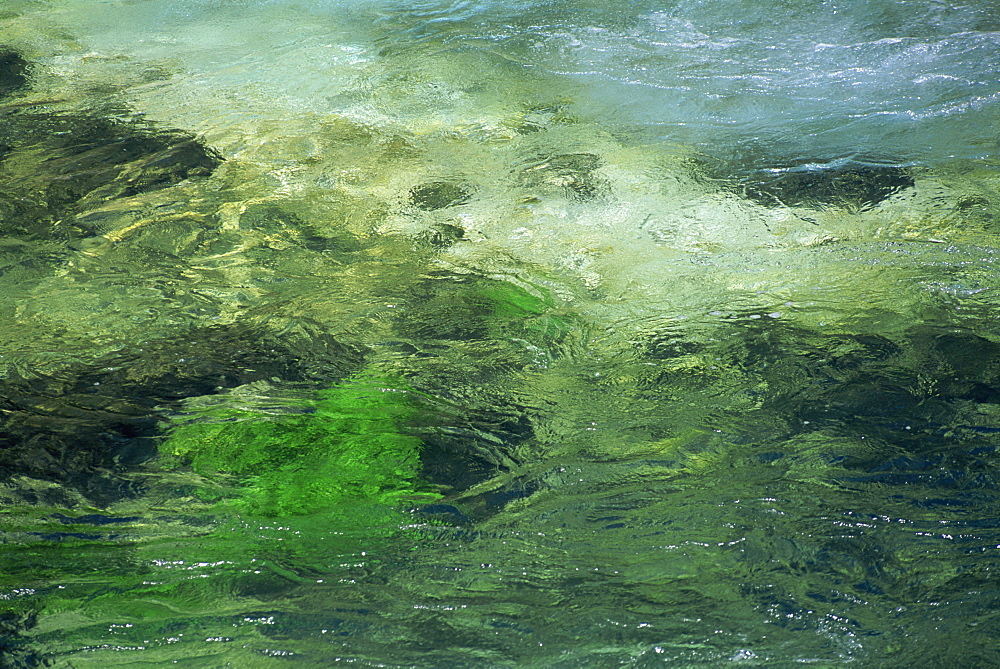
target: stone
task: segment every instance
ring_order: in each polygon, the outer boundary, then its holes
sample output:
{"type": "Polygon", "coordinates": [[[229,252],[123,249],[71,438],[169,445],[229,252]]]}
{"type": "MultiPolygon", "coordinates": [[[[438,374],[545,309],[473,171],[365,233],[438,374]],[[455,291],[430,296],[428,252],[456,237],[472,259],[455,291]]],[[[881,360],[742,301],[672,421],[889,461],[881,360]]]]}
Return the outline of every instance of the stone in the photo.
{"type": "Polygon", "coordinates": [[[28,82],[29,64],[18,52],[7,47],[0,46],[0,99],[16,93],[25,88],[28,82]]]}
{"type": "Polygon", "coordinates": [[[896,165],[848,161],[841,163],[786,165],[758,170],[740,180],[746,197],[766,206],[776,205],[817,207],[832,206],[857,211],[873,207],[899,191],[914,185],[914,179],[909,169],[896,165]]]}

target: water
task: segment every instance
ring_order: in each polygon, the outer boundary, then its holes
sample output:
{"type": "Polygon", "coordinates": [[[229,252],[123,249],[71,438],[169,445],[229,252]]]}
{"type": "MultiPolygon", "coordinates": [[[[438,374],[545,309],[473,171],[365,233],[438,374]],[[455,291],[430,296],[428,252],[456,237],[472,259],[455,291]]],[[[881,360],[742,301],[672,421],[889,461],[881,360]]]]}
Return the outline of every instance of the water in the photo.
{"type": "Polygon", "coordinates": [[[488,667],[721,666],[995,666],[999,659],[996,585],[1000,336],[994,315],[998,282],[996,137],[999,10],[987,3],[899,2],[359,2],[78,0],[7,2],[0,12],[0,285],[2,544],[0,548],[0,667],[98,665],[488,667]]]}

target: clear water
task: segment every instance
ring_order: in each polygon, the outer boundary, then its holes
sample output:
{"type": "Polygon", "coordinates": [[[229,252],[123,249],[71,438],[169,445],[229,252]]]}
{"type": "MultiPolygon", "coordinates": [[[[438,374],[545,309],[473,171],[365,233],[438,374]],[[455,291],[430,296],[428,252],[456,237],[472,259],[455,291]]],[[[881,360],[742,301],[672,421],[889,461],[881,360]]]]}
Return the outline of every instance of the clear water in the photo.
{"type": "MultiPolygon", "coordinates": [[[[3,379],[0,589],[0,667],[109,665],[482,667],[729,666],[995,666],[998,662],[1000,364],[997,139],[1000,7],[933,0],[589,2],[20,1],[0,8],[0,41],[32,61],[30,86],[0,100],[0,114],[122,119],[195,133],[225,160],[212,173],[156,188],[91,192],[38,221],[6,220],[0,258],[0,369],[3,379]],[[772,177],[831,174],[851,168],[830,192],[821,182],[755,196],[772,177]],[[907,178],[879,191],[879,168],[907,178]]],[[[33,199],[52,156],[52,141],[7,138],[18,149],[1,159],[3,203],[33,199]]]]}

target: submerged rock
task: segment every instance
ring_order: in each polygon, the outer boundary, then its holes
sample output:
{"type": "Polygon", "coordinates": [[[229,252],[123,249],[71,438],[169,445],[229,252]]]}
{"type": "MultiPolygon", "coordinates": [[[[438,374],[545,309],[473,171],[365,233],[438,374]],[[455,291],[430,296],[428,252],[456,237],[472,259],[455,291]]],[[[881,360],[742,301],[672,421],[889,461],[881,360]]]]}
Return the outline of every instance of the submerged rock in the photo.
{"type": "Polygon", "coordinates": [[[53,222],[115,198],[128,197],[174,185],[188,178],[209,176],[221,163],[223,157],[190,134],[179,130],[161,130],[122,120],[79,114],[11,113],[0,117],[0,215],[3,233],[49,237],[53,222]]]}
{"type": "MultiPolygon", "coordinates": [[[[1000,400],[1000,343],[978,335],[951,330],[934,324],[921,324],[891,337],[874,332],[827,332],[798,327],[775,320],[734,317],[730,329],[709,339],[691,339],[670,331],[651,337],[643,351],[651,359],[649,388],[684,387],[709,381],[714,395],[730,398],[731,406],[719,408],[719,415],[729,414],[729,423],[737,426],[753,415],[784,418],[771,424],[775,438],[786,439],[796,434],[830,430],[868,445],[865,457],[856,461],[861,475],[876,478],[899,468],[901,482],[913,473],[903,470],[922,459],[952,458],[964,462],[972,456],[968,446],[995,448],[991,437],[1000,400]],[[904,463],[901,454],[914,460],[904,463]],[[751,404],[738,402],[752,397],[751,404]]],[[[754,425],[754,439],[760,439],[760,423],[754,425]]]]}
{"type": "Polygon", "coordinates": [[[0,47],[0,98],[8,96],[24,88],[28,82],[29,65],[16,50],[5,47],[0,47]]]}
{"type": "Polygon", "coordinates": [[[593,199],[607,185],[592,173],[601,165],[601,157],[590,153],[572,153],[552,156],[539,163],[528,166],[521,173],[521,183],[530,188],[556,187],[563,190],[566,195],[572,199],[585,200],[593,199]]]}
{"type": "Polygon", "coordinates": [[[858,162],[852,160],[825,164],[809,163],[777,166],[758,170],[740,180],[745,195],[750,199],[766,206],[782,205],[789,206],[834,206],[856,211],[872,207],[903,189],[914,186],[914,179],[909,169],[898,165],[858,162]]]}
{"type": "Polygon", "coordinates": [[[321,380],[328,383],[348,375],[360,365],[364,352],[343,344],[319,330],[301,336],[276,336],[258,328],[235,325],[202,329],[179,336],[150,342],[62,372],[57,378],[11,379],[0,386],[0,475],[4,478],[22,476],[68,485],[99,505],[137,492],[124,474],[156,454],[163,414],[177,408],[184,398],[213,394],[257,381],[290,382],[321,380]]]}
{"type": "Polygon", "coordinates": [[[10,610],[0,611],[0,667],[12,669],[49,666],[48,662],[42,658],[38,652],[32,649],[22,635],[37,625],[38,612],[27,608],[12,606],[10,610]]]}
{"type": "Polygon", "coordinates": [[[459,184],[446,181],[438,181],[422,184],[413,188],[410,192],[410,200],[417,208],[427,211],[433,211],[466,203],[471,199],[471,193],[467,188],[459,184]]]}
{"type": "MultiPolygon", "coordinates": [[[[0,233],[44,238],[89,233],[63,224],[57,234],[53,228],[55,224],[111,199],[129,197],[174,185],[186,179],[209,176],[224,160],[216,151],[200,142],[193,134],[174,129],[163,129],[129,119],[127,113],[41,112],[17,107],[0,113],[0,233]]],[[[0,47],[0,99],[29,85],[30,63],[15,51],[0,47]]]]}
{"type": "Polygon", "coordinates": [[[461,227],[450,223],[440,222],[436,222],[430,226],[426,231],[418,236],[418,240],[422,241],[435,248],[447,248],[465,237],[465,230],[461,227]]]}

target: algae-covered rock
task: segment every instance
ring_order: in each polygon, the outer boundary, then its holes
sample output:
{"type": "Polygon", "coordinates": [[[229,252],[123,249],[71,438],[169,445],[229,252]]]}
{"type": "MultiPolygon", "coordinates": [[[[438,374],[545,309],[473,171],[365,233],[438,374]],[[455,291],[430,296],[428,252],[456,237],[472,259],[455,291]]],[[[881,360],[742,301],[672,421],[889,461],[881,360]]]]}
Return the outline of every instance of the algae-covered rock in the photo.
{"type": "MultiPolygon", "coordinates": [[[[190,133],[179,130],[159,128],[131,117],[127,110],[109,109],[98,111],[39,111],[40,107],[14,106],[0,110],[0,233],[48,238],[92,232],[83,223],[80,230],[74,230],[62,220],[114,199],[130,197],[174,185],[186,179],[210,175],[222,162],[222,156],[190,133]]],[[[14,50],[0,47],[0,98],[19,92],[30,84],[31,64],[14,50]]]]}
{"type": "Polygon", "coordinates": [[[454,206],[468,202],[471,196],[469,189],[464,185],[448,181],[436,181],[422,184],[410,190],[410,200],[417,208],[428,211],[432,211],[454,206]]]}
{"type": "Polygon", "coordinates": [[[568,331],[572,317],[559,312],[558,300],[546,289],[535,285],[530,290],[508,281],[488,279],[474,276],[420,284],[415,290],[421,290],[421,299],[397,319],[397,328],[402,333],[430,342],[442,340],[460,341],[487,340],[503,341],[508,338],[517,337],[541,344],[555,341],[568,331]]]}
{"type": "Polygon", "coordinates": [[[272,415],[263,412],[224,408],[212,409],[194,420],[176,426],[160,451],[189,464],[195,471],[210,478],[235,477],[234,505],[243,511],[257,515],[307,515],[321,511],[334,514],[349,523],[366,524],[391,514],[399,502],[421,495],[433,500],[419,483],[421,439],[406,433],[407,423],[416,420],[416,409],[408,399],[410,392],[398,379],[358,376],[319,392],[317,398],[297,411],[272,415]]]}
{"type": "Polygon", "coordinates": [[[6,148],[0,166],[0,216],[3,233],[48,237],[58,233],[52,227],[59,219],[116,198],[128,197],[173,185],[185,179],[210,175],[222,161],[221,156],[188,133],[176,130],[162,130],[127,121],[93,115],[72,114],[11,113],[0,116],[0,145],[6,148]]]}
{"type": "Polygon", "coordinates": [[[19,636],[37,624],[37,611],[12,609],[0,612],[0,666],[7,668],[34,667],[45,666],[46,662],[42,659],[41,654],[30,647],[26,640],[19,636]]]}
{"type": "Polygon", "coordinates": [[[260,328],[236,325],[195,330],[182,335],[153,341],[64,370],[55,378],[7,379],[0,388],[0,401],[4,410],[0,419],[0,473],[6,477],[23,476],[68,485],[99,504],[139,492],[122,476],[155,455],[166,412],[179,408],[179,402],[187,397],[207,395],[259,381],[286,383],[321,380],[328,383],[353,373],[364,354],[359,349],[341,344],[324,332],[279,337],[260,328]]]}

